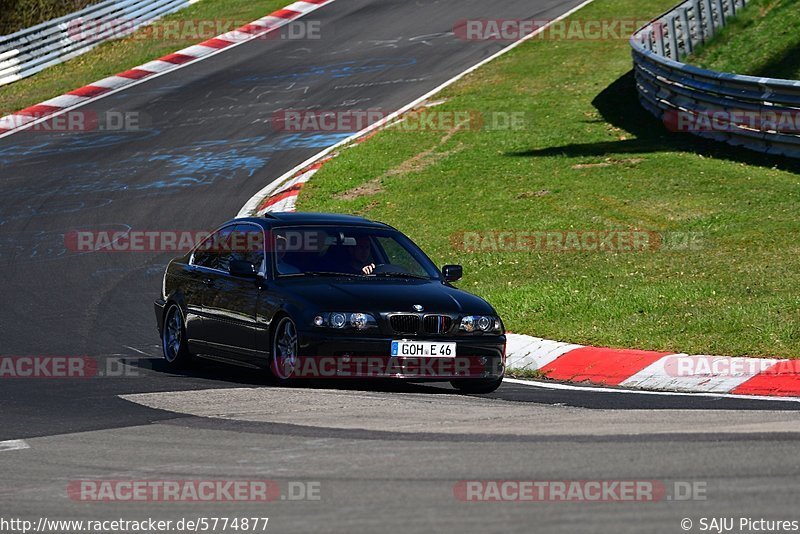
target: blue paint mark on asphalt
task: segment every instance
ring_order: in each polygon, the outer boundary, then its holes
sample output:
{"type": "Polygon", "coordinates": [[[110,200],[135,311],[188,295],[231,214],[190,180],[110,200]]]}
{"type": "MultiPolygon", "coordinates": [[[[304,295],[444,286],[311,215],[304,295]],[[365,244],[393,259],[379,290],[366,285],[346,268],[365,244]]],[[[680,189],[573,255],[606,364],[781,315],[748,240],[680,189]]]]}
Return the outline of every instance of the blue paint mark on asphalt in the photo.
{"type": "MultiPolygon", "coordinates": [[[[83,204],[86,194],[134,193],[139,195],[170,194],[188,188],[211,185],[217,182],[251,177],[267,165],[273,153],[290,150],[312,150],[328,147],[350,136],[348,132],[328,133],[294,133],[277,137],[255,136],[236,140],[226,139],[213,139],[200,141],[182,146],[159,148],[150,153],[141,153],[116,161],[114,165],[100,166],[88,159],[81,161],[68,161],[58,168],[58,175],[48,179],[52,185],[41,182],[34,185],[17,187],[5,193],[6,197],[35,205],[47,205],[42,202],[33,203],[32,199],[45,199],[51,206],[43,211],[25,211],[25,218],[101,207],[97,202],[110,203],[111,199],[100,199],[90,204],[83,204]],[[54,198],[76,196],[81,200],[66,200],[53,205],[54,198]],[[141,178],[151,176],[151,180],[141,178]]],[[[4,214],[0,213],[0,221],[4,214]]]]}
{"type": "Polygon", "coordinates": [[[67,154],[73,152],[109,147],[125,143],[150,139],[160,134],[160,130],[139,130],[133,131],[108,133],[84,132],[76,134],[62,133],[48,135],[44,134],[33,143],[23,141],[18,143],[12,143],[0,147],[0,163],[7,165],[12,164],[14,160],[31,156],[38,157],[56,154],[67,154]]]}
{"type": "Polygon", "coordinates": [[[294,134],[281,139],[281,140],[273,146],[277,150],[309,149],[320,148],[326,148],[338,142],[351,136],[354,132],[338,132],[336,133],[308,134],[294,134]]]}

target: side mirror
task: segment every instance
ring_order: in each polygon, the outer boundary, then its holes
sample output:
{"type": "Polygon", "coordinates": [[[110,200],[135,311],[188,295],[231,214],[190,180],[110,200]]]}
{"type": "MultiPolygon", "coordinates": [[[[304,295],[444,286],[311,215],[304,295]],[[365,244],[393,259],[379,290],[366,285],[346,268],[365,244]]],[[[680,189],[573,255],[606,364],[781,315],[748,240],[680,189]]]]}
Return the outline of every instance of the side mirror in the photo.
{"type": "Polygon", "coordinates": [[[232,276],[247,278],[256,278],[258,274],[256,267],[250,262],[243,260],[232,260],[229,265],[229,271],[232,276]]]}
{"type": "Polygon", "coordinates": [[[461,265],[444,265],[442,268],[443,275],[446,282],[453,282],[457,281],[461,279],[463,275],[463,269],[461,265]]]}

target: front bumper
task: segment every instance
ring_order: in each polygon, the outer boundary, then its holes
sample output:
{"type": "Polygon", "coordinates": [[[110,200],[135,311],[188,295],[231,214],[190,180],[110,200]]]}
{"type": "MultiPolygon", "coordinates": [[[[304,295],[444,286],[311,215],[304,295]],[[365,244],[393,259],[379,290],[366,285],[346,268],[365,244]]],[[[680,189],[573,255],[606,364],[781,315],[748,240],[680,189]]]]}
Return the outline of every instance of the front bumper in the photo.
{"type": "Polygon", "coordinates": [[[413,357],[391,356],[391,341],[403,338],[353,336],[315,332],[300,332],[300,360],[294,375],[299,378],[396,378],[417,381],[432,381],[471,378],[480,379],[498,379],[504,377],[506,336],[444,337],[412,338],[415,341],[456,342],[456,357],[413,357]]]}

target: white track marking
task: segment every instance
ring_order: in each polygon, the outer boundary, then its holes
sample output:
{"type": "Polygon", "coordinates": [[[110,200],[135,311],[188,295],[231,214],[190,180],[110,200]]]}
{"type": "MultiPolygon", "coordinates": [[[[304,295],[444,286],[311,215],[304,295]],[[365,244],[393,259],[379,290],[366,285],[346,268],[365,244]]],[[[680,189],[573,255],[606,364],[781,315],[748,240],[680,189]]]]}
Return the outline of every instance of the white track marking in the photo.
{"type": "Polygon", "coordinates": [[[5,441],[0,441],[0,452],[10,451],[15,450],[29,449],[31,447],[23,440],[9,440],[5,441]]]}
{"type": "Polygon", "coordinates": [[[129,349],[133,351],[149,357],[151,358],[155,357],[143,351],[130,346],[125,345],[122,347],[129,349]]]}
{"type": "Polygon", "coordinates": [[[548,29],[553,24],[557,23],[593,2],[593,0],[587,0],[582,3],[512,44],[476,64],[377,122],[320,152],[288,171],[256,193],[242,208],[236,217],[247,217],[254,213],[261,201],[265,198],[265,194],[275,187],[273,184],[279,184],[339,148],[362,136],[382,127],[444,89],[486,64],[496,59],[548,29]]]}
{"type": "Polygon", "coordinates": [[[507,334],[507,367],[515,369],[525,369],[532,370],[539,369],[552,362],[561,356],[584,346],[515,334],[507,334]]]}
{"type": "Polygon", "coordinates": [[[772,359],[740,358],[732,358],[702,355],[673,354],[665,356],[620,383],[621,387],[628,387],[648,389],[683,391],[695,391],[727,393],[773,366],[778,360],[772,359]],[[680,372],[676,372],[676,363],[678,359],[688,362],[719,360],[725,362],[735,361],[738,371],[721,372],[693,373],[683,376],[680,372]]]}
{"type": "Polygon", "coordinates": [[[84,97],[75,95],[64,94],[53,98],[40,103],[43,105],[47,105],[57,107],[65,107],[74,106],[88,100],[88,97],[84,97]]]}
{"type": "Polygon", "coordinates": [[[552,382],[547,382],[515,379],[511,378],[504,378],[504,382],[514,384],[523,385],[545,389],[575,391],[593,392],[617,394],[631,394],[665,396],[702,397],[724,398],[728,399],[770,401],[783,402],[800,402],[800,398],[796,397],[776,397],[749,395],[741,395],[721,393],[693,392],[694,393],[680,392],[669,392],[606,388],[601,387],[581,386],[552,382]]]}

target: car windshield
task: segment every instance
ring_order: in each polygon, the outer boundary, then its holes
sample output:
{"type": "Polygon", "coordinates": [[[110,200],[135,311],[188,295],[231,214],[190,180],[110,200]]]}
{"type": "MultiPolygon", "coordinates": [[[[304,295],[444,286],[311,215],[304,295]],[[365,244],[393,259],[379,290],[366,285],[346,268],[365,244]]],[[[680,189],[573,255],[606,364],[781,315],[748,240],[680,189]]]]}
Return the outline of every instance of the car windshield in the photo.
{"type": "Polygon", "coordinates": [[[390,229],[330,226],[310,227],[282,227],[272,232],[275,271],[278,276],[355,276],[367,278],[395,277],[402,278],[439,279],[439,273],[435,266],[411,240],[401,233],[390,229]]]}

